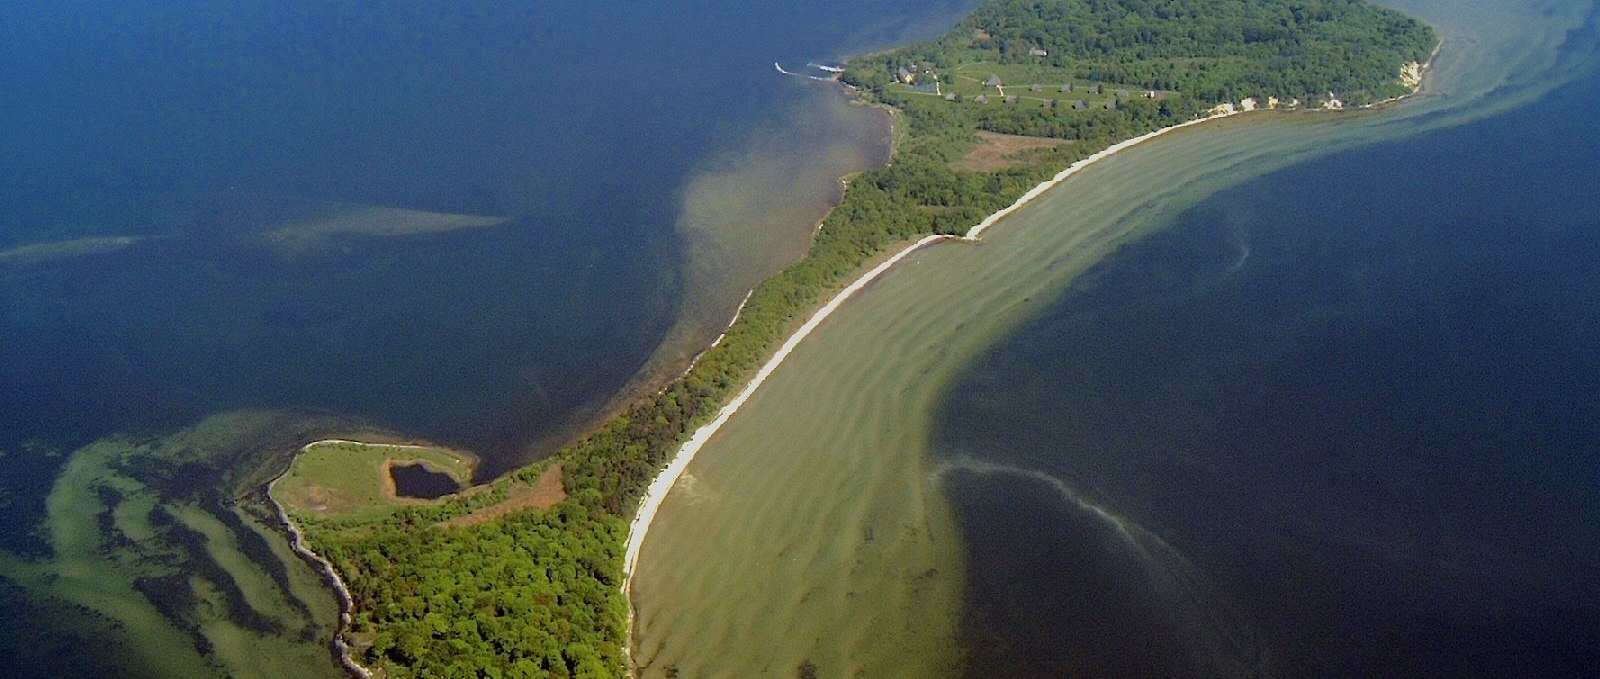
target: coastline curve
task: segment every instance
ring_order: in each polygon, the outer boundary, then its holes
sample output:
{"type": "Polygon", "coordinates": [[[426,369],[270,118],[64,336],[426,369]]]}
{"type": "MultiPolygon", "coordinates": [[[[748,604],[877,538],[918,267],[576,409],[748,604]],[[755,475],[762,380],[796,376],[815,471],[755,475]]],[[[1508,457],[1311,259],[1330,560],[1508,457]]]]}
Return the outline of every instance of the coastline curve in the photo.
{"type": "MultiPolygon", "coordinates": [[[[341,666],[352,676],[362,679],[374,679],[373,671],[356,660],[351,647],[345,639],[353,620],[354,600],[346,583],[334,565],[324,557],[310,548],[303,531],[288,514],[284,506],[273,494],[274,486],[290,475],[299,456],[314,446],[339,443],[364,444],[360,441],[336,438],[313,441],[300,447],[283,470],[266,485],[266,497],[288,537],[288,544],[293,552],[316,569],[335,594],[339,605],[339,624],[331,643],[332,649],[341,666]]],[[[384,444],[390,447],[424,449],[429,447],[407,444],[384,444]]]]}
{"type": "Polygon", "coordinates": [[[644,542],[661,505],[697,454],[784,361],[801,342],[846,301],[913,253],[933,244],[948,240],[980,243],[982,233],[1078,172],[1117,153],[1178,129],[1238,115],[1247,111],[1230,107],[1214,111],[1209,115],[1166,127],[1119,142],[1073,163],[1050,178],[1030,189],[1010,205],[988,216],[961,236],[939,234],[929,235],[912,242],[881,263],[865,272],[837,293],[788,338],[736,396],[720,409],[714,419],[696,430],[651,482],[639,503],[629,526],[629,535],[624,555],[622,593],[628,604],[630,639],[623,652],[632,663],[632,636],[635,610],[631,588],[644,542]]]}
{"type": "MultiPolygon", "coordinates": [[[[636,614],[631,587],[645,539],[661,505],[697,454],[784,361],[795,348],[848,299],[913,253],[935,243],[950,240],[978,243],[986,230],[1016,212],[1083,169],[1123,151],[1176,130],[1251,112],[1280,110],[1275,107],[1236,106],[1228,102],[1212,109],[1204,116],[1162,128],[1118,142],[1072,163],[1048,179],[1031,188],[1009,205],[989,215],[960,236],[937,234],[922,237],[862,274],[837,293],[788,338],[732,400],[722,407],[712,421],[700,427],[678,450],[650,483],[630,522],[624,558],[621,591],[627,604],[628,639],[623,651],[632,671],[637,674],[632,655],[636,614]]],[[[1423,90],[1440,50],[1437,45],[1426,63],[1412,65],[1417,80],[1407,83],[1410,91],[1397,97],[1356,107],[1315,109],[1307,113],[1367,110],[1396,103],[1414,97],[1423,90]]]]}

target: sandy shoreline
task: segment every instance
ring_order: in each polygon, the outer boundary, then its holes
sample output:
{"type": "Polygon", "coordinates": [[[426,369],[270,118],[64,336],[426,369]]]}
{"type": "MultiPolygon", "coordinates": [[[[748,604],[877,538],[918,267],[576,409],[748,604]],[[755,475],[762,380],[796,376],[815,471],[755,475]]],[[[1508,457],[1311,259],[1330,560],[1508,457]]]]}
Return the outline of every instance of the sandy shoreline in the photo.
{"type": "Polygon", "coordinates": [[[1029,190],[1012,204],[990,215],[969,230],[963,238],[970,240],[977,240],[985,230],[1084,168],[1128,148],[1175,130],[1210,121],[1235,115],[1244,111],[1238,110],[1229,110],[1156,130],[1112,145],[1087,157],[1075,162],[1052,177],[1029,190]]]}
{"type": "MultiPolygon", "coordinates": [[[[631,581],[637,567],[642,545],[663,501],[699,451],[744,404],[802,341],[846,301],[917,250],[937,242],[959,237],[935,234],[918,239],[858,277],[821,307],[794,333],[789,337],[737,395],[720,410],[715,419],[696,430],[649,485],[630,524],[628,541],[624,557],[624,578],[620,589],[628,600],[630,639],[624,650],[631,659],[633,603],[631,596],[631,581]]],[[[990,215],[969,230],[960,240],[978,241],[985,230],[1084,168],[1128,148],[1175,130],[1238,114],[1243,111],[1231,110],[1156,130],[1118,143],[1078,161],[1026,192],[1012,204],[990,215]]]]}
{"type": "Polygon", "coordinates": [[[945,235],[930,235],[919,239],[856,279],[832,298],[788,338],[739,393],[719,411],[717,417],[697,430],[649,485],[631,523],[624,559],[624,578],[621,589],[626,597],[630,591],[632,576],[638,560],[640,549],[661,503],[697,453],[723,425],[731,418],[788,356],[796,346],[847,300],[900,261],[922,247],[952,237],[945,235]]]}
{"type": "MultiPolygon", "coordinates": [[[[732,401],[723,406],[715,419],[696,430],[649,485],[630,524],[624,559],[624,574],[621,590],[628,604],[629,637],[623,651],[631,661],[634,608],[631,593],[631,582],[637,567],[642,546],[661,504],[699,451],[740,408],[801,342],[848,299],[884,274],[900,261],[914,252],[931,244],[956,237],[936,234],[919,239],[864,273],[839,292],[807,320],[761,368],[732,401]]],[[[978,241],[984,231],[1088,166],[1129,148],[1176,130],[1253,111],[1279,111],[1275,103],[1266,107],[1226,104],[1213,109],[1206,116],[1163,128],[1119,142],[1078,161],[1027,191],[1013,203],[988,216],[968,230],[959,240],[978,241]]],[[[1366,109],[1408,98],[1420,92],[1439,49],[1437,45],[1427,62],[1409,65],[1406,75],[1414,74],[1415,82],[1407,82],[1411,91],[1395,98],[1360,107],[1366,109]]]]}

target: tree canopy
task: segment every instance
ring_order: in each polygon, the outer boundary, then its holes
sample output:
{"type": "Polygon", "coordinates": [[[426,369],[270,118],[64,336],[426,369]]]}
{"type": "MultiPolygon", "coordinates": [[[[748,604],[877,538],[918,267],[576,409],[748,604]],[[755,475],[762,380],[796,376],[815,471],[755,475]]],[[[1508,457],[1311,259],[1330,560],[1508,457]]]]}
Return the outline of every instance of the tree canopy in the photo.
{"type": "Polygon", "coordinates": [[[1426,61],[1438,41],[1432,29],[1401,13],[1360,0],[994,0],[983,4],[952,30],[935,39],[852,62],[845,80],[870,90],[883,87],[903,63],[928,63],[947,70],[965,62],[990,61],[1003,64],[1032,63],[1058,68],[1083,80],[1124,83],[1150,90],[1176,91],[1198,101],[1218,103],[1249,97],[1312,100],[1335,91],[1343,100],[1360,104],[1403,94],[1406,90],[1397,77],[1401,64],[1426,61]]]}

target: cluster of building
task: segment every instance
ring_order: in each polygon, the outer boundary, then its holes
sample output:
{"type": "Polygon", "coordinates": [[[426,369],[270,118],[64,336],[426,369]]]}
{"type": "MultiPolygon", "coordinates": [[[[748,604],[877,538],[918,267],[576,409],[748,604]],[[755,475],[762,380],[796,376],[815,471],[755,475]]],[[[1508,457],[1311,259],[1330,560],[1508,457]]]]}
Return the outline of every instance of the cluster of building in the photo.
{"type": "Polygon", "coordinates": [[[904,65],[897,70],[897,79],[903,84],[916,91],[932,93],[941,93],[939,83],[938,76],[931,66],[925,64],[919,68],[915,66],[908,67],[904,65]]]}

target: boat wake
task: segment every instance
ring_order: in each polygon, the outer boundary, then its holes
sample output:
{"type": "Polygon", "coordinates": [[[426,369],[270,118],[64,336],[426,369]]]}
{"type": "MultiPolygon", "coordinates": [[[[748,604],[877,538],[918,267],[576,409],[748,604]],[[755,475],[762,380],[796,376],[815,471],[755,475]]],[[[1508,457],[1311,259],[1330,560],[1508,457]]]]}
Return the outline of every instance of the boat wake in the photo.
{"type": "Polygon", "coordinates": [[[1223,274],[1231,274],[1241,270],[1252,253],[1251,247],[1246,234],[1241,226],[1235,223],[1232,241],[1237,253],[1236,258],[1223,274]]]}
{"type": "MultiPolygon", "coordinates": [[[[1082,645],[1140,643],[1160,639],[1164,646],[1159,659],[1150,660],[1175,673],[1190,676],[1262,676],[1272,674],[1270,657],[1253,622],[1207,579],[1203,571],[1156,534],[1111,509],[1092,501],[1067,481],[1048,472],[969,457],[960,457],[940,463],[928,476],[930,484],[946,484],[963,475],[982,477],[1009,476],[1046,487],[1073,513],[1100,528],[1107,541],[1094,539],[1094,532],[1059,532],[1073,523],[1049,519],[1042,510],[1037,522],[1024,520],[1039,531],[1033,539],[1052,554],[1048,565],[1022,567],[1030,577],[1002,577],[1011,595],[1004,600],[1050,601],[1061,607],[1034,612],[1041,621],[1092,617],[1100,627],[1117,631],[1105,639],[1092,632],[1082,632],[1077,639],[1040,642],[1054,647],[1053,652],[1070,653],[1082,645]],[[1116,592],[1114,597],[1061,598],[1065,591],[1116,592]],[[1108,608],[1101,607],[1109,600],[1117,601],[1108,608]],[[1087,574],[1094,582],[1081,581],[1087,574]]],[[[1101,668],[1113,674],[1114,663],[1101,668]]],[[[987,549],[1012,549],[991,544],[987,549]]]]}
{"type": "Polygon", "coordinates": [[[971,458],[960,458],[943,463],[928,475],[930,482],[937,484],[944,482],[951,474],[966,473],[981,475],[1008,475],[1017,476],[1040,483],[1054,490],[1063,501],[1109,525],[1145,557],[1150,556],[1141,543],[1141,536],[1160,542],[1160,538],[1102,507],[1084,499],[1063,480],[1041,471],[1007,465],[971,458]]]}
{"type": "Polygon", "coordinates": [[[838,82],[843,70],[838,68],[820,66],[812,63],[807,64],[808,67],[818,69],[832,74],[826,77],[790,71],[783,68],[778,62],[774,62],[774,67],[780,74],[801,77],[822,82],[838,82]]]}

